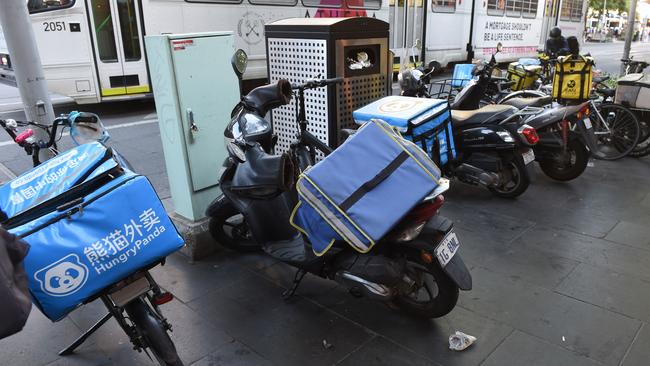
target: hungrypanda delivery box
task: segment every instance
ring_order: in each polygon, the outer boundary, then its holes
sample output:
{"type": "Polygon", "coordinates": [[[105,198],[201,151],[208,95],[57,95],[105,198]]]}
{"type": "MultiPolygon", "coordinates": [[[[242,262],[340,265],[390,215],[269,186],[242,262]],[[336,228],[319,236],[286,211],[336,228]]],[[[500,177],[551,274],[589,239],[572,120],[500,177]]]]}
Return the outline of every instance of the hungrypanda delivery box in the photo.
{"type": "Polygon", "coordinates": [[[0,187],[0,206],[9,216],[1,225],[21,237],[32,246],[24,262],[34,303],[52,320],[59,320],[78,306],[94,298],[104,289],[138,270],[153,264],[182,247],[184,243],[165,211],[153,188],[147,179],[121,167],[112,150],[100,143],[96,142],[74,148],[45,162],[0,187]]]}

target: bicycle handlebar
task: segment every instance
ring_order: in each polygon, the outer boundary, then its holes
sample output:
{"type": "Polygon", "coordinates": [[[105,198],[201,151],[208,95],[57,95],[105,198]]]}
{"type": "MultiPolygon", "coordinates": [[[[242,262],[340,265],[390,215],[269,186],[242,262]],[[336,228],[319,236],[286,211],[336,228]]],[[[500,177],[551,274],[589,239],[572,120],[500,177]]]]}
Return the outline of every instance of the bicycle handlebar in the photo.
{"type": "Polygon", "coordinates": [[[325,86],[338,84],[343,82],[344,78],[342,77],[335,78],[325,79],[315,80],[317,79],[307,81],[302,84],[292,84],[292,89],[297,90],[303,90],[319,88],[325,86]]]}

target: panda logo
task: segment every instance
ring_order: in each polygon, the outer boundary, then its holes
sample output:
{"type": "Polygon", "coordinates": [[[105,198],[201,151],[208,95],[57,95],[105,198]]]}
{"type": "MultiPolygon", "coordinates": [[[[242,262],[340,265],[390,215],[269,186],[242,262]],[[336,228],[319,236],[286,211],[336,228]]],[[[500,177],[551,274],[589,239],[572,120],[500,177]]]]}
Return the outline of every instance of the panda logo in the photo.
{"type": "Polygon", "coordinates": [[[66,296],[76,292],[84,285],[88,277],[88,268],[82,263],[76,254],[70,254],[38,271],[33,275],[40,284],[41,289],[47,294],[53,296],[66,296]]]}

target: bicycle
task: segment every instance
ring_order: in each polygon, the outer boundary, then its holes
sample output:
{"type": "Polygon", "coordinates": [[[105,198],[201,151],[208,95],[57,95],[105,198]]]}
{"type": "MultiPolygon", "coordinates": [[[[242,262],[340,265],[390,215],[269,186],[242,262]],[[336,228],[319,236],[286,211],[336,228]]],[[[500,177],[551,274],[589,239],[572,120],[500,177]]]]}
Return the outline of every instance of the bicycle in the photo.
{"type": "MultiPolygon", "coordinates": [[[[135,349],[140,352],[144,351],[151,360],[150,350],[160,365],[168,365],[179,366],[183,365],[168,332],[172,330],[172,326],[163,315],[159,306],[172,300],[174,295],[163,290],[148,271],[159,264],[164,265],[165,257],[136,270],[125,278],[111,285],[83,302],[84,305],[99,298],[109,311],[71,344],[57,354],[63,356],[70,355],[96,331],[110,319],[115,318],[121,328],[128,336],[135,349]]],[[[17,145],[23,148],[27,155],[31,155],[34,167],[40,166],[39,152],[44,149],[50,150],[55,157],[59,152],[57,144],[66,128],[70,128],[70,134],[74,142],[78,145],[93,141],[106,142],[110,136],[97,116],[89,113],[73,112],[69,115],[62,115],[54,120],[52,126],[45,125],[30,121],[0,120],[0,126],[4,129],[17,145]],[[37,140],[34,136],[34,130],[28,127],[40,128],[49,136],[47,141],[37,140]],[[27,128],[20,133],[19,128],[27,128]],[[59,127],[61,132],[58,138],[59,127]]],[[[15,221],[16,215],[1,222],[8,230],[23,224],[15,221]]],[[[115,152],[115,157],[130,169],[127,161],[115,152]]],[[[114,174],[120,174],[120,169],[116,169],[114,174]]],[[[64,210],[63,205],[56,210],[64,210]]],[[[70,188],[71,191],[81,183],[70,188]]],[[[79,203],[75,199],[72,203],[79,203]]]]}

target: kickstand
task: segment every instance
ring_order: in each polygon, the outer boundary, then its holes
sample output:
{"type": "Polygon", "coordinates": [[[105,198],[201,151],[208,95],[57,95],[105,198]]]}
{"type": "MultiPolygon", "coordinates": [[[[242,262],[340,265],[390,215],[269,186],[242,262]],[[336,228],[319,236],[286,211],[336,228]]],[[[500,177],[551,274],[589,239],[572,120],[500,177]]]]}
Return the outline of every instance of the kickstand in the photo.
{"type": "Polygon", "coordinates": [[[292,298],[300,284],[302,280],[307,272],[306,271],[302,269],[298,269],[295,275],[291,288],[284,291],[282,295],[283,299],[286,301],[292,298]]]}
{"type": "Polygon", "coordinates": [[[103,317],[89,329],[85,332],[70,345],[58,353],[60,356],[64,356],[72,354],[77,347],[79,346],[91,335],[113,316],[110,312],[103,317]]]}

